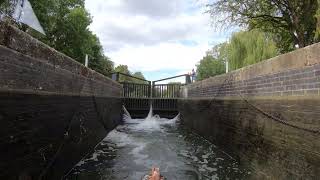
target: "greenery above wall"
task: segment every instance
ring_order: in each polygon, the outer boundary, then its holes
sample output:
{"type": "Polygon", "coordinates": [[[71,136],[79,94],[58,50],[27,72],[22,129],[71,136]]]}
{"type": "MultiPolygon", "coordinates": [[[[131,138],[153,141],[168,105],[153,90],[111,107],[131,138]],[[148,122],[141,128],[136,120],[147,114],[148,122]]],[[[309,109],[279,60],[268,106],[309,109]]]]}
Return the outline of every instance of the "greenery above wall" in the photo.
{"type": "Polygon", "coordinates": [[[227,43],[223,43],[213,47],[211,50],[207,51],[206,56],[204,56],[196,66],[197,66],[197,75],[196,80],[202,80],[209,77],[225,73],[225,50],[227,43]]]}
{"type": "Polygon", "coordinates": [[[83,64],[87,53],[89,57],[89,67],[107,76],[113,69],[113,62],[108,57],[104,55],[103,49],[99,40],[98,37],[89,30],[89,26],[92,21],[90,15],[84,6],[84,0],[30,0],[31,3],[36,14],[46,33],[46,36],[37,36],[37,34],[32,34],[47,44],[73,58],[83,64]]]}
{"type": "Polygon", "coordinates": [[[278,51],[276,47],[276,43],[273,41],[272,37],[268,36],[268,34],[254,30],[249,31],[241,31],[236,33],[231,37],[230,41],[227,46],[226,52],[226,56],[230,66],[229,70],[234,70],[268,59],[277,55],[278,51]]]}
{"type": "MultiPolygon", "coordinates": [[[[142,79],[145,79],[144,75],[140,72],[135,72],[133,73],[129,71],[131,70],[129,70],[127,65],[117,65],[119,66],[115,67],[115,72],[118,72],[129,75],[142,79]]],[[[137,79],[122,75],[120,75],[119,80],[121,82],[126,82],[143,83],[148,83],[145,81],[139,80],[137,79]]]]}
{"type": "Polygon", "coordinates": [[[251,29],[258,29],[263,32],[272,33],[278,48],[282,53],[290,51],[297,47],[301,48],[316,42],[314,37],[315,35],[317,20],[316,16],[318,8],[318,0],[216,0],[208,5],[209,9],[208,11],[216,24],[220,24],[224,27],[228,27],[231,25],[235,25],[251,29]]]}
{"type": "Polygon", "coordinates": [[[320,0],[230,0],[215,0],[208,4],[208,12],[211,16],[214,25],[223,29],[235,26],[241,27],[242,31],[234,33],[228,42],[214,46],[213,49],[216,53],[209,53],[201,60],[197,66],[197,72],[198,80],[226,72],[221,70],[223,65],[225,69],[225,62],[229,61],[229,70],[235,70],[243,67],[252,64],[268,59],[277,55],[291,51],[297,48],[301,48],[320,41],[320,0]]]}
{"type": "Polygon", "coordinates": [[[201,60],[197,66],[197,80],[201,80],[209,77],[225,73],[226,69],[225,64],[227,60],[229,63],[229,70],[235,70],[243,67],[249,65],[268,59],[275,56],[279,54],[276,44],[273,40],[272,36],[257,30],[253,30],[249,31],[241,31],[233,34],[229,42],[227,42],[214,46],[212,50],[208,51],[206,56],[201,60]]]}
{"type": "MultiPolygon", "coordinates": [[[[84,64],[86,53],[89,58],[89,67],[94,70],[107,76],[114,70],[114,63],[104,53],[103,48],[97,36],[91,31],[89,29],[92,19],[89,13],[84,6],[86,0],[29,0],[37,17],[45,32],[46,36],[43,35],[26,26],[18,26],[23,30],[45,43],[59,51],[67,55],[81,63],[84,64]]],[[[0,9],[1,13],[11,16],[17,0],[5,0],[0,3],[0,9]]]]}

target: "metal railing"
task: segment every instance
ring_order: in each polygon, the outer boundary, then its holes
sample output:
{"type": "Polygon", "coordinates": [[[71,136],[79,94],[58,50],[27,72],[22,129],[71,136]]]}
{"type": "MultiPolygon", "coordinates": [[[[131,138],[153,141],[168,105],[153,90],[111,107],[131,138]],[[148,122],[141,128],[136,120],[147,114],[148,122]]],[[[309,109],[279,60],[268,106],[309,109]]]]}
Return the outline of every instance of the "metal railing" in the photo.
{"type": "Polygon", "coordinates": [[[180,89],[182,85],[183,84],[154,84],[152,90],[153,88],[153,96],[151,97],[158,98],[179,98],[180,96],[180,89]]]}
{"type": "Polygon", "coordinates": [[[180,90],[183,85],[191,83],[190,75],[186,74],[171,77],[154,81],[150,81],[130,75],[119,72],[114,72],[116,73],[112,73],[112,79],[122,84],[123,86],[123,97],[128,98],[161,98],[168,99],[179,98],[180,96],[180,90]],[[178,78],[179,77],[185,77],[185,84],[177,83],[160,84],[156,84],[156,83],[176,78],[178,78]],[[120,78],[121,77],[119,76],[124,76],[129,77],[129,82],[121,82],[121,79],[123,80],[125,78],[120,78]],[[132,82],[131,78],[132,79],[139,80],[140,82],[141,83],[132,82]]]}
{"type": "Polygon", "coordinates": [[[134,98],[149,98],[151,95],[151,83],[149,84],[130,83],[128,83],[130,82],[121,82],[121,83],[123,86],[123,97],[134,98]]]}
{"type": "Polygon", "coordinates": [[[152,82],[145,79],[140,78],[127,74],[119,72],[113,72],[115,73],[111,73],[112,77],[112,79],[118,82],[120,82],[120,76],[125,76],[130,78],[133,79],[139,80],[143,82],[151,83],[152,82]]]}

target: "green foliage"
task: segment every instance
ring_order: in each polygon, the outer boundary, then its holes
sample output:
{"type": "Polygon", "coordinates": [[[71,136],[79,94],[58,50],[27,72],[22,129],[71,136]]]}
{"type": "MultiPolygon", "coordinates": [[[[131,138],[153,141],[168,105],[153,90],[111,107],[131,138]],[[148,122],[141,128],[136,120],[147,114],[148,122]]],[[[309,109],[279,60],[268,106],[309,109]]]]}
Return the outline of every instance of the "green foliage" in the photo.
{"type": "Polygon", "coordinates": [[[251,29],[257,28],[265,32],[274,34],[275,40],[282,53],[294,49],[297,44],[300,48],[314,43],[314,38],[316,26],[316,20],[315,15],[318,8],[318,4],[317,0],[217,0],[208,5],[210,10],[208,11],[216,22],[225,26],[234,25],[238,25],[248,27],[251,29]]]}
{"type": "Polygon", "coordinates": [[[35,12],[37,15],[47,34],[47,37],[38,37],[43,41],[60,51],[73,58],[79,62],[84,64],[85,55],[88,54],[89,58],[89,67],[98,72],[107,75],[111,73],[113,69],[113,62],[103,54],[103,49],[97,36],[92,33],[88,28],[92,21],[90,15],[84,7],[84,0],[30,0],[35,12]]]}
{"type": "MultiPolygon", "coordinates": [[[[64,23],[60,25],[60,31],[57,32],[58,38],[55,43],[55,47],[64,53],[68,55],[82,63],[84,62],[84,58],[87,53],[94,51],[92,48],[96,48],[98,43],[98,39],[86,28],[91,24],[91,20],[88,14],[85,9],[79,7],[71,10],[70,13],[66,14],[65,18],[64,23]]],[[[98,53],[100,52],[95,52],[98,53]]],[[[94,54],[89,54],[92,55],[94,54]]]]}
{"type": "Polygon", "coordinates": [[[253,30],[249,31],[244,31],[238,32],[233,35],[228,43],[224,43],[214,46],[200,62],[197,66],[197,80],[202,80],[209,77],[225,73],[225,62],[228,61],[229,63],[229,70],[234,70],[268,59],[277,55],[278,51],[275,42],[273,41],[273,37],[265,33],[261,32],[257,30],[253,30]]]}
{"type": "MultiPolygon", "coordinates": [[[[131,72],[129,70],[127,65],[120,65],[116,67],[115,68],[115,72],[118,72],[126,74],[131,75],[131,72]]],[[[122,75],[120,75],[119,80],[121,82],[131,82],[131,80],[132,78],[122,75]]]]}
{"type": "MultiPolygon", "coordinates": [[[[120,65],[115,68],[115,72],[118,72],[129,75],[142,79],[145,79],[144,74],[143,76],[142,72],[136,72],[134,73],[130,72],[127,65],[120,65]]],[[[128,76],[122,75],[120,75],[119,80],[121,82],[127,82],[140,83],[144,84],[142,83],[148,83],[145,81],[139,80],[128,76]]]]}
{"type": "Polygon", "coordinates": [[[133,76],[141,79],[145,79],[144,74],[143,76],[142,72],[136,72],[131,75],[133,76]]]}
{"type": "Polygon", "coordinates": [[[276,46],[274,42],[271,37],[264,33],[260,32],[256,30],[252,30],[250,31],[243,31],[233,34],[229,44],[227,46],[227,57],[230,66],[230,70],[234,70],[248,65],[254,64],[263,60],[268,59],[277,55],[278,54],[276,46]]]}
{"type": "Polygon", "coordinates": [[[13,4],[17,2],[10,0],[0,0],[0,15],[3,14],[12,14],[13,12],[13,4]]]}
{"type": "Polygon", "coordinates": [[[225,67],[224,60],[222,56],[225,54],[221,53],[220,54],[220,49],[222,53],[224,49],[222,49],[218,47],[222,45],[217,45],[219,46],[215,46],[212,51],[207,53],[207,55],[200,60],[199,64],[195,65],[197,66],[197,80],[202,80],[209,77],[217,75],[222,74],[225,72],[225,67]]]}
{"type": "MultiPolygon", "coordinates": [[[[32,30],[27,30],[30,34],[43,42],[83,64],[85,59],[85,55],[88,54],[89,58],[89,67],[96,71],[106,75],[110,74],[113,69],[113,62],[103,54],[103,49],[97,36],[92,33],[88,28],[92,21],[90,15],[84,7],[85,0],[29,0],[46,34],[46,37],[32,30]]],[[[0,3],[0,7],[3,11],[16,2],[16,0],[4,0],[4,3],[0,3]]]]}

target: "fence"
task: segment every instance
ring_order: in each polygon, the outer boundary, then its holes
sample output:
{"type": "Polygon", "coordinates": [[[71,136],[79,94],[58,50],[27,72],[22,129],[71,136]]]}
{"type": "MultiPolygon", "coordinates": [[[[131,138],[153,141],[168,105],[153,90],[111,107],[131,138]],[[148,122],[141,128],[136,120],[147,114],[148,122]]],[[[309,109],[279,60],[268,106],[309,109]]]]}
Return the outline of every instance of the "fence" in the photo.
{"type": "Polygon", "coordinates": [[[176,76],[158,80],[152,82],[147,80],[143,79],[130,75],[118,72],[114,72],[116,73],[112,73],[112,79],[116,81],[117,81],[123,85],[123,97],[128,98],[162,98],[166,99],[179,98],[180,96],[180,90],[183,85],[191,83],[190,75],[186,74],[176,76]],[[157,82],[166,81],[179,77],[185,77],[185,84],[178,83],[160,84],[156,84],[157,82]],[[139,83],[133,82],[132,79],[138,80],[139,83]],[[130,78],[129,79],[129,82],[124,80],[126,80],[125,78],[130,78]],[[119,78],[121,77],[119,76],[124,77],[126,77],[124,78],[119,78]]]}
{"type": "Polygon", "coordinates": [[[123,82],[121,83],[123,86],[123,97],[134,98],[147,98],[151,96],[151,85],[149,84],[143,84],[123,82]]]}
{"type": "Polygon", "coordinates": [[[153,85],[153,97],[156,98],[179,98],[180,96],[180,90],[181,84],[156,84],[158,85],[153,85]]]}

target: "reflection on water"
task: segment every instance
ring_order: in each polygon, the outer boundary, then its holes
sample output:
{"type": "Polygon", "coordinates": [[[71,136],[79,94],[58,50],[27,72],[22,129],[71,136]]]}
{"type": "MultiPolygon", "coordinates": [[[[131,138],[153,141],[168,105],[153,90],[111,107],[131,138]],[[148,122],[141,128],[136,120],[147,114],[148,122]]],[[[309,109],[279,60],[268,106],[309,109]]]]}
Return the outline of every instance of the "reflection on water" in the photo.
{"type": "Polygon", "coordinates": [[[160,118],[158,115],[152,116],[152,109],[146,119],[131,119],[130,115],[124,116],[124,125],[118,126],[115,130],[111,131],[105,139],[95,148],[95,152],[91,155],[80,161],[68,177],[68,179],[77,179],[82,180],[86,179],[95,180],[120,180],[124,179],[131,180],[139,180],[149,173],[152,167],[159,167],[162,175],[169,180],[225,179],[245,179],[251,173],[241,168],[240,168],[237,162],[231,157],[201,137],[182,128],[179,124],[179,117],[171,119],[160,118]]]}

